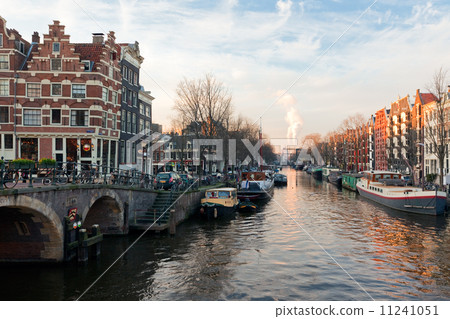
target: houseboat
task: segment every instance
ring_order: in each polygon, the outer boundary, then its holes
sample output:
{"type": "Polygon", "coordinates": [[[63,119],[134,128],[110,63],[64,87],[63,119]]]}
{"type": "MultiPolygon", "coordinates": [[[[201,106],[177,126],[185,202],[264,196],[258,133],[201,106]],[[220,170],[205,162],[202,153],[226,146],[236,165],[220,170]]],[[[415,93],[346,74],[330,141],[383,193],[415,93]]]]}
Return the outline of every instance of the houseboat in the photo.
{"type": "Polygon", "coordinates": [[[323,167],[322,170],[322,180],[328,182],[329,182],[328,177],[334,172],[339,172],[339,168],[327,167],[323,167]]]}
{"type": "Polygon", "coordinates": [[[363,177],[363,174],[357,173],[342,173],[342,187],[352,191],[357,192],[357,190],[356,185],[359,179],[363,177]]]}
{"type": "Polygon", "coordinates": [[[322,172],[323,168],[321,167],[316,167],[311,170],[311,173],[315,179],[320,180],[322,180],[322,172]]]}
{"type": "Polygon", "coordinates": [[[368,171],[363,173],[364,175],[357,183],[357,189],[360,195],[381,204],[391,208],[407,212],[430,215],[439,215],[444,213],[446,206],[446,192],[424,190],[418,187],[404,186],[406,182],[400,178],[402,174],[384,171],[368,171]]]}
{"type": "Polygon", "coordinates": [[[234,216],[239,204],[239,201],[237,197],[237,188],[216,188],[214,189],[208,189],[205,193],[205,198],[201,199],[201,204],[200,213],[209,219],[221,219],[230,218],[234,217],[234,216]]]}
{"type": "Polygon", "coordinates": [[[274,182],[275,186],[286,186],[287,184],[287,176],[283,174],[274,174],[274,182]]]}
{"type": "Polygon", "coordinates": [[[342,173],[339,171],[333,171],[328,177],[328,182],[329,182],[334,185],[338,187],[341,187],[342,185],[342,173]]]}
{"type": "Polygon", "coordinates": [[[238,194],[238,198],[242,201],[248,198],[250,200],[263,200],[270,199],[273,194],[274,186],[274,179],[269,175],[264,172],[260,172],[244,172],[241,174],[240,187],[238,194]]]}

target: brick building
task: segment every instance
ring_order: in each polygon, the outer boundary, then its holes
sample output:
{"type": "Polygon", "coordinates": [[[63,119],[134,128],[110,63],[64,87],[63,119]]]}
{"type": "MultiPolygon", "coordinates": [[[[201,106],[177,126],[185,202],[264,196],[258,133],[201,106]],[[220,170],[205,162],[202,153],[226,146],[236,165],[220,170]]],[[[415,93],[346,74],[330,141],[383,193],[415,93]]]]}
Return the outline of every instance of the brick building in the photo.
{"type": "MultiPolygon", "coordinates": [[[[16,119],[15,124],[11,113],[9,124],[2,126],[2,135],[16,133],[17,144],[13,145],[14,152],[4,152],[6,160],[19,157],[37,160],[44,157],[63,161],[83,163],[94,163],[117,167],[117,152],[120,128],[120,112],[121,76],[119,66],[120,46],[116,45],[114,32],[109,33],[105,41],[101,35],[94,34],[92,43],[70,43],[70,36],[64,33],[65,27],[55,20],[49,27],[49,34],[44,34],[42,43],[36,31],[33,36],[33,41],[31,45],[25,42],[23,52],[9,51],[9,59],[13,62],[13,55],[26,59],[26,63],[10,63],[8,78],[10,88],[7,101],[2,100],[2,106],[6,101],[10,112],[15,109],[16,119]],[[17,78],[17,84],[14,86],[14,74],[17,78]],[[30,50],[25,53],[28,46],[30,50]]],[[[4,39],[8,37],[8,41],[2,41],[10,47],[13,43],[1,19],[0,31],[4,39]]],[[[15,32],[9,32],[16,37],[15,32]]]]}
{"type": "Polygon", "coordinates": [[[374,131],[374,140],[375,162],[375,170],[387,170],[388,168],[386,149],[386,139],[388,136],[388,129],[389,111],[385,107],[376,112],[375,118],[374,131]]]}

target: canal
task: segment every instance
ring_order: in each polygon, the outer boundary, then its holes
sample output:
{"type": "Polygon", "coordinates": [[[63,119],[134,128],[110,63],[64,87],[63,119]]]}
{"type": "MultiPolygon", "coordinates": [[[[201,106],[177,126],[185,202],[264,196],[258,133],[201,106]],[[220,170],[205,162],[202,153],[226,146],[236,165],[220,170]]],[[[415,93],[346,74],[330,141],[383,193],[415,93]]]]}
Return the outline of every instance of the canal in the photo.
{"type": "MultiPolygon", "coordinates": [[[[394,211],[363,199],[354,193],[338,189],[333,185],[316,181],[305,173],[286,169],[282,172],[288,175],[288,187],[275,189],[274,198],[256,213],[237,216],[235,220],[210,222],[194,218],[179,226],[175,237],[146,235],[85,294],[81,300],[387,300],[450,300],[450,229],[447,218],[415,215],[394,211]]],[[[111,237],[104,240],[100,260],[90,260],[87,266],[79,267],[75,264],[49,266],[43,265],[2,266],[0,275],[2,286],[0,300],[75,300],[88,288],[139,235],[124,237],[111,237]]]]}

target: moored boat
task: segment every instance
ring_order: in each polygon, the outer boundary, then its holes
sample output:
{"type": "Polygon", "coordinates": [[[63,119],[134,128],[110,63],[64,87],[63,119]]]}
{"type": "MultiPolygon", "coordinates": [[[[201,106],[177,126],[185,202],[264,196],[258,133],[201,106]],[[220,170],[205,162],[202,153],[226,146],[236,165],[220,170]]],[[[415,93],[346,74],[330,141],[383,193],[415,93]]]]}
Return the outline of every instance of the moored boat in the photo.
{"type": "Polygon", "coordinates": [[[360,195],[381,204],[394,209],[412,213],[431,215],[439,215],[444,213],[446,205],[446,192],[425,190],[419,187],[405,186],[405,182],[401,178],[401,174],[384,171],[366,171],[361,179],[357,183],[357,189],[360,195]]]}
{"type": "Polygon", "coordinates": [[[287,176],[282,174],[275,174],[274,177],[274,182],[275,186],[286,186],[287,184],[287,176]]]}
{"type": "Polygon", "coordinates": [[[321,167],[316,167],[311,170],[311,173],[315,179],[320,180],[322,180],[322,172],[323,168],[321,167]]]}
{"type": "Polygon", "coordinates": [[[340,187],[342,186],[342,175],[340,171],[333,171],[328,177],[328,182],[329,182],[334,185],[340,187]]]}
{"type": "Polygon", "coordinates": [[[240,202],[239,205],[239,212],[256,212],[257,208],[257,205],[252,202],[247,198],[246,200],[240,202]]]}
{"type": "Polygon", "coordinates": [[[201,207],[200,212],[209,219],[213,219],[232,218],[239,204],[239,200],[237,198],[237,188],[216,188],[214,189],[208,189],[205,193],[205,198],[201,199],[201,207]]]}
{"type": "Polygon", "coordinates": [[[357,173],[342,173],[342,187],[352,191],[357,192],[357,190],[356,185],[359,179],[363,177],[363,174],[357,173]]]}
{"type": "Polygon", "coordinates": [[[333,172],[339,172],[339,168],[329,167],[323,167],[322,170],[322,180],[327,182],[329,181],[328,178],[333,172]]]}
{"type": "Polygon", "coordinates": [[[248,198],[250,200],[263,200],[270,199],[273,193],[274,185],[274,180],[268,175],[264,172],[242,172],[241,177],[240,188],[238,192],[238,197],[240,200],[244,200],[248,198]]]}

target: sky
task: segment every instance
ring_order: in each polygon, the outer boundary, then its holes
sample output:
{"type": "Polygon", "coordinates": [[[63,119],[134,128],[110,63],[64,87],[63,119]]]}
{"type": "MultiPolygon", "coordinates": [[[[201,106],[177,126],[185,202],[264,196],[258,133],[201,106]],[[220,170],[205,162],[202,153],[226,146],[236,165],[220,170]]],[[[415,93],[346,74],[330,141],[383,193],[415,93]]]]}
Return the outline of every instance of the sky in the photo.
{"type": "Polygon", "coordinates": [[[358,112],[368,117],[400,97],[408,95],[413,99],[417,88],[425,93],[433,75],[440,67],[450,68],[450,3],[446,1],[381,0],[377,1],[315,0],[294,1],[290,0],[221,0],[217,1],[175,0],[143,1],[133,0],[66,0],[62,1],[16,0],[13,5],[3,6],[0,14],[7,22],[7,27],[16,29],[30,42],[32,32],[48,33],[48,25],[58,19],[65,27],[73,42],[91,42],[91,33],[115,31],[118,43],[139,43],[141,54],[145,59],[141,69],[140,83],[156,98],[153,102],[153,122],[163,124],[164,130],[169,128],[171,118],[175,117],[173,107],[178,83],[184,78],[195,80],[211,73],[232,93],[235,114],[241,114],[253,122],[261,120],[264,134],[274,138],[301,138],[308,134],[317,132],[323,134],[335,130],[343,119],[358,112]]]}

